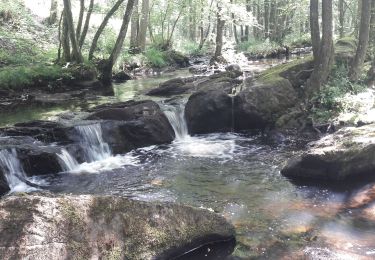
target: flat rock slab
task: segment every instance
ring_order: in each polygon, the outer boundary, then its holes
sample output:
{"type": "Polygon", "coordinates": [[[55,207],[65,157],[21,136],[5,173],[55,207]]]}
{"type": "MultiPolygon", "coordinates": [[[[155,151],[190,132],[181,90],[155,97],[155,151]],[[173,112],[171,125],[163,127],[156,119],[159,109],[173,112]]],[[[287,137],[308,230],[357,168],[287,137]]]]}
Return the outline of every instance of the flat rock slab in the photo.
{"type": "Polygon", "coordinates": [[[358,127],[352,127],[344,128],[331,135],[329,135],[316,142],[311,143],[311,147],[305,153],[290,160],[281,172],[285,176],[293,178],[308,178],[338,181],[350,179],[369,178],[375,177],[375,124],[358,127]]]}
{"type": "MultiPolygon", "coordinates": [[[[234,241],[234,228],[223,217],[205,210],[169,203],[150,203],[130,200],[125,198],[106,196],[55,196],[48,194],[8,196],[0,201],[0,259],[175,259],[187,252],[203,245],[226,241],[234,241]]],[[[226,252],[228,256],[232,252],[233,247],[226,252]]]]}

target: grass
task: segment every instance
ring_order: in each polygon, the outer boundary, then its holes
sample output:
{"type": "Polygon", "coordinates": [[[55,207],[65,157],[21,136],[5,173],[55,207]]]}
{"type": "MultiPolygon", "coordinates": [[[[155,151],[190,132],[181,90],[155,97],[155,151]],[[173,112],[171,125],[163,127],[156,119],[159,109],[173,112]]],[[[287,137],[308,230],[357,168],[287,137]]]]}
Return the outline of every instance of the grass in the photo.
{"type": "Polygon", "coordinates": [[[60,78],[69,76],[69,72],[65,70],[59,66],[55,65],[29,65],[27,66],[8,66],[4,68],[0,69],[0,89],[9,89],[18,90],[25,87],[32,86],[38,83],[38,81],[51,81],[56,80],[60,78]]]}
{"type": "Polygon", "coordinates": [[[238,47],[237,45],[237,50],[247,52],[253,54],[261,54],[266,55],[279,48],[280,46],[278,43],[267,40],[263,41],[252,39],[251,40],[244,42],[239,43],[238,47]]]}

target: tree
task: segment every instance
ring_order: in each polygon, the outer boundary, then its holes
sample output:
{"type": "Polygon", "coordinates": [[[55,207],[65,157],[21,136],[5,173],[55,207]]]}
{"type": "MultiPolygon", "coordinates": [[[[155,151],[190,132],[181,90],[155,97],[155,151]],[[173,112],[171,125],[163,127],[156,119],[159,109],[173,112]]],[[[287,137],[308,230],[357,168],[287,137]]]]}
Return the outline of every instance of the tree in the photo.
{"type": "Polygon", "coordinates": [[[85,6],[84,2],[85,2],[84,0],[80,0],[80,9],[78,21],[76,31],[76,35],[78,36],[76,36],[79,41],[80,37],[82,27],[84,12],[85,6]]]}
{"type": "Polygon", "coordinates": [[[125,0],[118,0],[106,15],[103,20],[93,38],[91,46],[89,52],[89,60],[92,60],[94,56],[94,53],[96,49],[99,38],[106,26],[109,20],[118,9],[120,6],[124,1],[125,0]]]}
{"type": "Polygon", "coordinates": [[[213,59],[213,61],[218,61],[222,60],[222,56],[223,38],[223,33],[225,25],[225,20],[224,20],[222,7],[218,4],[217,19],[216,38],[216,42],[215,40],[216,45],[215,52],[213,59]]]}
{"type": "Polygon", "coordinates": [[[103,82],[108,84],[111,82],[112,76],[112,71],[113,67],[117,60],[120,54],[127,32],[128,27],[131,17],[132,12],[134,5],[135,0],[128,0],[127,6],[124,14],[121,28],[114,47],[109,58],[105,62],[105,64],[102,69],[102,78],[101,78],[103,82]]]}
{"type": "Polygon", "coordinates": [[[146,42],[146,37],[149,20],[149,12],[150,8],[149,4],[149,0],[143,0],[142,2],[142,6],[140,24],[138,38],[139,48],[140,46],[141,50],[145,50],[146,42]]]}
{"type": "Polygon", "coordinates": [[[366,55],[369,41],[370,26],[371,12],[371,0],[362,0],[361,8],[362,6],[360,23],[359,30],[359,37],[357,49],[355,57],[353,61],[350,69],[349,76],[351,81],[356,81],[359,77],[362,70],[363,64],[365,60],[366,55]]]}
{"type": "Polygon", "coordinates": [[[130,52],[134,52],[139,46],[138,38],[139,28],[139,19],[138,4],[138,0],[135,0],[133,13],[132,14],[131,23],[130,42],[130,52]]]}
{"type": "Polygon", "coordinates": [[[68,34],[70,39],[72,50],[72,60],[78,63],[79,63],[83,62],[83,59],[80,48],[79,48],[74,27],[74,25],[72,13],[70,0],[64,0],[64,13],[66,26],[68,34]]]}
{"type": "Polygon", "coordinates": [[[48,18],[48,24],[51,25],[55,24],[57,21],[57,13],[58,9],[57,11],[58,4],[57,0],[51,0],[50,13],[49,17],[48,18]]]}
{"type": "Polygon", "coordinates": [[[89,7],[87,12],[85,21],[82,32],[80,36],[79,42],[79,46],[81,49],[83,45],[87,34],[90,22],[91,15],[93,11],[94,4],[94,0],[90,0],[90,2],[89,7]]]}
{"type": "Polygon", "coordinates": [[[311,38],[313,50],[314,60],[318,61],[319,56],[320,38],[319,14],[319,0],[310,0],[310,22],[311,38]]]}
{"type": "Polygon", "coordinates": [[[314,69],[310,78],[307,83],[305,95],[307,98],[311,98],[314,94],[320,91],[323,84],[325,84],[332,68],[333,62],[334,51],[333,40],[333,15],[332,0],[322,0],[322,37],[321,42],[319,48],[319,55],[315,62],[314,69]]]}

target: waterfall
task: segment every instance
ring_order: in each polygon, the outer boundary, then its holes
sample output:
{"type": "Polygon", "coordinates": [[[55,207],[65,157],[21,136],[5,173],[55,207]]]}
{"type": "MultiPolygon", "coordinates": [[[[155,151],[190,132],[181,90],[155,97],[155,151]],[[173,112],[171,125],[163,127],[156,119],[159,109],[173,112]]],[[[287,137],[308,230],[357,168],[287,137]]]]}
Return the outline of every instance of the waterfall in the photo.
{"type": "Polygon", "coordinates": [[[176,106],[166,105],[163,106],[164,113],[168,119],[174,130],[177,142],[178,141],[180,141],[189,137],[187,125],[184,114],[185,109],[185,105],[184,104],[180,104],[176,106]]]}
{"type": "Polygon", "coordinates": [[[67,171],[71,171],[75,169],[79,166],[79,164],[76,160],[66,149],[62,149],[60,154],[57,154],[58,158],[59,158],[60,164],[63,170],[67,172],[67,171]]]}
{"type": "Polygon", "coordinates": [[[13,190],[24,190],[25,185],[27,186],[24,182],[27,178],[25,173],[17,156],[17,152],[14,148],[9,151],[10,150],[0,150],[0,168],[3,172],[10,189],[13,190]]]}
{"type": "Polygon", "coordinates": [[[97,124],[87,125],[76,126],[75,128],[78,132],[81,138],[81,143],[83,150],[84,148],[86,158],[88,162],[92,162],[102,160],[111,157],[111,151],[109,146],[103,139],[101,126],[98,122],[97,124]]]}

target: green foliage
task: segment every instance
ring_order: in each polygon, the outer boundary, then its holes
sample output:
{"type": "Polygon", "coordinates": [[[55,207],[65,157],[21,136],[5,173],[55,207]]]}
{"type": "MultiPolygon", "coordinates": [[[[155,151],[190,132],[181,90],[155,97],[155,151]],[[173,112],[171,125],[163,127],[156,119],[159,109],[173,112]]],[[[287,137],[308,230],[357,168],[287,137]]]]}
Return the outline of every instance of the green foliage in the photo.
{"type": "Polygon", "coordinates": [[[183,41],[185,42],[181,42],[180,46],[176,49],[185,55],[196,56],[204,55],[207,51],[206,47],[204,47],[201,49],[199,49],[199,43],[190,41],[183,41]]]}
{"type": "Polygon", "coordinates": [[[252,54],[261,54],[265,55],[279,48],[280,46],[278,43],[267,40],[264,41],[253,39],[250,40],[245,42],[241,42],[238,46],[237,49],[240,51],[248,52],[252,54]]]}
{"type": "Polygon", "coordinates": [[[108,29],[103,31],[103,35],[99,38],[97,48],[100,51],[96,52],[102,56],[102,58],[107,58],[111,53],[115,45],[117,38],[118,35],[117,34],[113,29],[108,29]]]}
{"type": "Polygon", "coordinates": [[[349,104],[346,103],[343,97],[347,94],[357,94],[362,91],[366,89],[367,85],[359,83],[354,83],[349,80],[348,73],[348,69],[345,65],[340,65],[335,67],[329,81],[322,89],[312,100],[316,105],[313,109],[313,114],[314,118],[318,121],[325,121],[335,116],[341,112],[346,111],[350,109],[349,104]]]}
{"type": "Polygon", "coordinates": [[[39,81],[49,81],[58,79],[69,75],[69,71],[64,71],[61,67],[57,66],[37,65],[33,65],[29,66],[10,66],[0,69],[0,88],[17,89],[22,88],[26,86],[31,86],[39,81]]]}
{"type": "Polygon", "coordinates": [[[158,49],[154,48],[150,48],[146,50],[144,54],[146,59],[147,64],[153,67],[157,67],[159,68],[167,65],[166,57],[165,56],[163,52],[158,49]]]}
{"type": "Polygon", "coordinates": [[[290,34],[286,36],[283,42],[283,44],[292,48],[301,48],[307,46],[311,46],[311,37],[310,33],[306,33],[308,34],[300,35],[290,34]]]}

